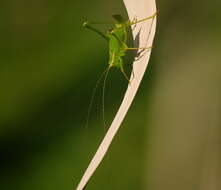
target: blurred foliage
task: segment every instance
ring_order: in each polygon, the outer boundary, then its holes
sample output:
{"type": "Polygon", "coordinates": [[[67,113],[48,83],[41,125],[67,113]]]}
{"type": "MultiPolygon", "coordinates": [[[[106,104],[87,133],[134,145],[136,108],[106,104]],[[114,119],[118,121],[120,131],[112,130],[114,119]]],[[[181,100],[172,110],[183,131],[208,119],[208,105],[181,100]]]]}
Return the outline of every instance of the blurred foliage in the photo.
{"type": "MultiPolygon", "coordinates": [[[[103,1],[99,0],[89,1],[55,1],[43,0],[35,1],[20,0],[0,1],[0,84],[1,88],[0,99],[0,189],[9,190],[13,189],[20,190],[50,190],[73,189],[77,184],[104,134],[102,123],[101,84],[97,92],[88,128],[85,128],[86,116],[92,90],[97,80],[107,65],[108,55],[108,48],[106,42],[95,34],[82,28],[82,24],[85,20],[104,21],[110,21],[112,14],[119,13],[126,16],[126,12],[122,1],[103,1]]],[[[220,55],[221,27],[219,23],[221,16],[219,9],[221,1],[215,1],[211,3],[198,1],[188,2],[183,0],[178,2],[171,0],[158,3],[159,15],[155,47],[147,73],[140,90],[108,154],[89,184],[88,189],[125,189],[132,190],[146,189],[146,176],[147,148],[151,142],[147,140],[149,129],[155,126],[148,121],[155,113],[150,108],[154,94],[163,94],[162,88],[157,86],[166,76],[187,69],[197,71],[202,65],[194,65],[192,60],[187,61],[185,55],[190,52],[200,57],[202,52],[215,55],[207,57],[210,62],[206,69],[211,72],[206,77],[217,77],[207,83],[220,91],[219,82],[220,71],[214,75],[214,68],[220,69],[220,55]],[[202,51],[197,45],[199,43],[202,51]]],[[[121,73],[114,70],[110,72],[107,83],[105,111],[107,120],[110,123],[123,97],[127,84],[121,73]]],[[[184,96],[189,93],[190,89],[183,92],[184,96]]],[[[105,30],[107,26],[100,26],[105,30]]],[[[161,120],[159,114],[157,119],[161,120]]]]}

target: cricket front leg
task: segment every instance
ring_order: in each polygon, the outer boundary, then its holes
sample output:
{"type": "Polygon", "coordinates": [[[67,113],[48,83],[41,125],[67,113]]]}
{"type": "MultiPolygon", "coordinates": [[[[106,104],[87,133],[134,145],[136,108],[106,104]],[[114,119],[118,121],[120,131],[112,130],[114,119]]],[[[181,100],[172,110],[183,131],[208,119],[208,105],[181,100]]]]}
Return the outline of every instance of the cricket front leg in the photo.
{"type": "Polygon", "coordinates": [[[95,32],[105,39],[105,40],[109,41],[109,39],[107,35],[94,27],[89,23],[91,22],[84,22],[83,24],[83,28],[84,27],[91,30],[95,32]]]}

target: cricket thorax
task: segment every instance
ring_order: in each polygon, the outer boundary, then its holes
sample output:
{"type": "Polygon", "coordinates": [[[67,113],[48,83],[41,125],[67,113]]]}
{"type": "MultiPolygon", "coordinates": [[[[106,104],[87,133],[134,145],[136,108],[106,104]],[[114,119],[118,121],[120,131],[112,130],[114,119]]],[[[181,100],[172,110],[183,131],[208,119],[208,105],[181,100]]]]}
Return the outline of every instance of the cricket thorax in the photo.
{"type": "Polygon", "coordinates": [[[110,55],[109,61],[109,65],[115,67],[121,68],[123,63],[122,58],[125,54],[127,46],[126,43],[126,32],[124,28],[120,27],[116,28],[112,29],[114,30],[110,30],[108,35],[109,37],[109,57],[110,55]]]}

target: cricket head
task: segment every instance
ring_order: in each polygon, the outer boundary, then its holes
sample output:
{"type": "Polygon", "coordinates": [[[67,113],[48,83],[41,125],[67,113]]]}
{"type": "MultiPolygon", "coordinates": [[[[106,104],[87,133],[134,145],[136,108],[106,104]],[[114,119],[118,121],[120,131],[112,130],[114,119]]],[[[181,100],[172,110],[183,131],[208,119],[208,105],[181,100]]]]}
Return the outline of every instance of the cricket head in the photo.
{"type": "Polygon", "coordinates": [[[116,23],[119,23],[120,24],[125,22],[126,21],[122,15],[116,14],[111,16],[118,22],[116,23]]]}

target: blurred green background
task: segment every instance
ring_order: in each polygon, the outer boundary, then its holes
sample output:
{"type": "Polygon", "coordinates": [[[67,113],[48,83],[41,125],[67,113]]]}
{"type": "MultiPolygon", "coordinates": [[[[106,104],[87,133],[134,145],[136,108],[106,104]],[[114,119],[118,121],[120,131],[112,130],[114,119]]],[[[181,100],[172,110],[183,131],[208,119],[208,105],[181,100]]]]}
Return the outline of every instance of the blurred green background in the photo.
{"type": "MultiPolygon", "coordinates": [[[[29,0],[2,0],[0,4],[0,141],[0,190],[15,190],[64,190],[72,189],[76,186],[100,142],[103,137],[101,91],[102,85],[98,88],[88,128],[84,128],[91,94],[96,81],[107,65],[108,57],[108,48],[106,42],[95,34],[81,27],[84,20],[101,21],[111,21],[111,15],[117,13],[127,15],[122,0],[104,1],[99,0],[89,1],[70,0],[58,1],[41,0],[37,1],[29,0]]],[[[157,2],[159,12],[157,30],[154,47],[148,69],[140,89],[130,110],[105,159],[88,185],[87,189],[93,189],[164,190],[182,189],[195,190],[217,190],[221,188],[221,171],[220,136],[221,91],[220,87],[221,75],[221,24],[220,1],[203,2],[199,1],[170,0],[157,2]]],[[[105,103],[106,120],[110,123],[123,97],[127,83],[120,72],[113,70],[108,77],[105,103]]],[[[103,25],[101,29],[107,29],[103,25]]]]}

